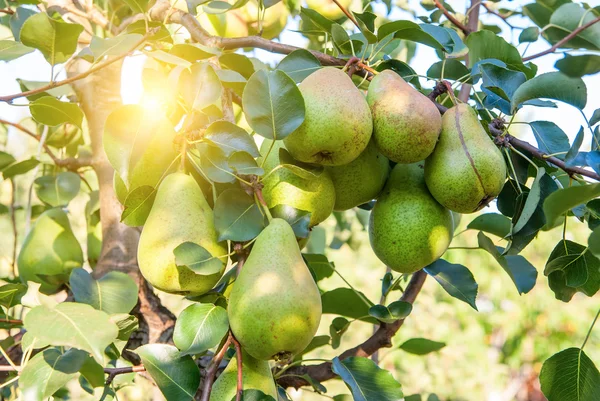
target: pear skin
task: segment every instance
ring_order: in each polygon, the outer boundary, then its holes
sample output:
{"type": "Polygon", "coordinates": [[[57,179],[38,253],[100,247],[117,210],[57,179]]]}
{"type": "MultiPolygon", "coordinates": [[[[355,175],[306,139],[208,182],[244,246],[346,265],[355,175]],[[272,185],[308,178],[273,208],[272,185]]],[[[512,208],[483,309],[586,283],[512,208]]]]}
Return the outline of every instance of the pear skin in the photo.
{"type": "MultiPolygon", "coordinates": [[[[314,226],[322,222],[332,213],[335,202],[336,192],[329,173],[324,171],[317,177],[310,179],[302,178],[285,168],[279,168],[264,180],[263,196],[269,208],[282,204],[306,211],[311,213],[309,226],[314,226]]],[[[284,147],[283,141],[277,140],[269,153],[273,141],[265,140],[261,146],[261,154],[269,156],[263,166],[266,175],[280,164],[279,155],[279,149],[284,147]]]]}
{"type": "Polygon", "coordinates": [[[425,267],[441,257],[448,247],[452,239],[453,233],[453,220],[451,212],[436,201],[429,192],[424,182],[423,162],[407,165],[397,164],[392,171],[385,187],[370,215],[369,230],[369,235],[372,248],[379,259],[393,270],[402,273],[412,273],[425,267]]]}
{"type": "Polygon", "coordinates": [[[329,166],[325,168],[329,174],[335,188],[335,201],[334,210],[339,211],[347,210],[370,201],[376,198],[383,188],[389,173],[389,163],[388,159],[379,153],[372,140],[367,147],[358,158],[346,165],[340,166],[329,166]]]}
{"type": "Polygon", "coordinates": [[[299,86],[305,102],[305,119],[302,125],[295,131],[284,139],[286,148],[295,159],[303,162],[334,166],[348,164],[359,156],[366,147],[372,135],[373,127],[371,112],[364,96],[345,73],[338,69],[331,67],[325,67],[309,75],[299,86]]]}
{"type": "Polygon", "coordinates": [[[396,73],[390,70],[384,70],[373,78],[369,86],[367,99],[372,111],[374,128],[373,138],[380,152],[394,162],[405,164],[413,163],[423,160],[432,153],[438,140],[442,125],[442,119],[435,105],[430,100],[407,83],[396,73]]]}
{"type": "MultiPolygon", "coordinates": [[[[243,388],[245,390],[255,389],[261,391],[266,395],[270,396],[277,400],[277,390],[268,361],[255,359],[249,355],[244,351],[242,351],[242,366],[243,388]]],[[[237,357],[234,356],[230,361],[225,369],[214,383],[210,397],[210,401],[230,401],[235,397],[237,390],[237,357]]]]}
{"type": "Polygon", "coordinates": [[[274,218],[266,228],[257,237],[249,256],[233,286],[228,305],[228,313],[231,330],[246,352],[258,360],[289,360],[297,353],[305,349],[314,336],[319,326],[322,310],[320,294],[316,284],[306,264],[302,258],[294,233],[290,225],[284,219],[274,218]]]}
{"type": "Polygon", "coordinates": [[[434,151],[426,161],[425,166],[425,180],[430,191],[436,200],[447,208],[455,212],[466,214],[478,211],[500,194],[506,179],[506,165],[502,154],[482,127],[474,110],[468,104],[460,104],[449,109],[443,116],[442,131],[439,142],[434,151]]]}
{"type": "Polygon", "coordinates": [[[54,208],[46,211],[38,217],[23,243],[17,261],[18,270],[21,281],[26,285],[28,280],[41,284],[40,291],[45,294],[55,293],[64,283],[68,281],[71,270],[82,266],[84,261],[83,253],[80,245],[72,231],[69,220],[65,212],[59,208],[54,208]]]}
{"type": "Polygon", "coordinates": [[[207,292],[218,282],[224,271],[228,253],[226,245],[217,241],[213,212],[210,208],[196,181],[189,175],[178,172],[167,176],[160,185],[150,213],[142,230],[138,247],[138,261],[140,270],[148,282],[158,289],[169,293],[198,295],[207,292]],[[190,269],[176,266],[173,250],[182,243],[188,241],[203,246],[213,257],[222,256],[223,266],[220,272],[206,276],[196,274],[190,269]]]}

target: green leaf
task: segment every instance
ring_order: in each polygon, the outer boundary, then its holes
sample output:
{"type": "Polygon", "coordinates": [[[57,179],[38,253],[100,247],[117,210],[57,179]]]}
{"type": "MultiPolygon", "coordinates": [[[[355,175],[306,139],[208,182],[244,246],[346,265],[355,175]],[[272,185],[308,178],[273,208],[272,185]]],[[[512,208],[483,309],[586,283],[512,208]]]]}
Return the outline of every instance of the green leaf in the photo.
{"type": "Polygon", "coordinates": [[[321,295],[322,307],[322,314],[333,314],[361,320],[376,323],[376,319],[370,318],[364,316],[369,316],[369,309],[373,306],[372,302],[368,301],[365,296],[361,293],[348,288],[339,288],[326,292],[321,295]]]}
{"type": "Polygon", "coordinates": [[[144,14],[148,8],[149,0],[123,0],[127,5],[128,6],[137,14],[139,13],[144,14]]]}
{"type": "MultiPolygon", "coordinates": [[[[552,15],[549,22],[551,24],[544,30],[543,35],[550,43],[554,44],[560,40],[564,39],[566,36],[579,27],[592,21],[598,16],[576,3],[567,3],[558,8],[552,15]]],[[[571,40],[561,45],[561,48],[583,48],[593,50],[600,50],[600,26],[594,24],[581,32],[571,40]]]]}
{"type": "Polygon", "coordinates": [[[580,204],[586,203],[600,195],[600,184],[590,184],[584,185],[574,186],[557,190],[548,196],[544,203],[543,208],[546,220],[545,230],[549,230],[557,225],[559,219],[562,215],[580,204]]]}
{"type": "Polygon", "coordinates": [[[113,340],[117,338],[118,330],[116,325],[110,321],[109,316],[104,312],[96,310],[88,305],[69,302],[63,302],[52,308],[41,305],[34,308],[25,316],[24,323],[26,330],[41,341],[58,346],[70,346],[90,352],[98,363],[104,364],[104,350],[113,340]]]}
{"type": "Polygon", "coordinates": [[[195,43],[194,44],[188,43],[174,45],[169,51],[169,53],[178,57],[182,58],[191,62],[194,62],[210,58],[215,56],[219,56],[221,53],[219,49],[207,47],[203,45],[195,43]]]}
{"type": "Polygon", "coordinates": [[[467,303],[476,310],[478,310],[475,301],[477,294],[478,286],[471,272],[463,265],[448,263],[450,262],[440,259],[435,262],[424,269],[427,274],[431,276],[453,297],[467,303]]]}
{"type": "Polygon", "coordinates": [[[154,200],[156,196],[156,188],[146,185],[144,185],[136,188],[127,195],[124,204],[124,210],[121,216],[121,222],[131,227],[136,227],[143,226],[145,223],[153,205],[154,200]]]}
{"type": "Polygon", "coordinates": [[[256,145],[256,144],[251,136],[242,128],[228,121],[219,120],[212,123],[206,130],[203,137],[204,140],[221,149],[228,158],[232,153],[242,151],[246,152],[255,158],[261,156],[256,145]]]}
{"type": "Polygon", "coordinates": [[[146,370],[154,380],[165,397],[167,401],[177,401],[192,400],[197,390],[200,383],[200,373],[198,368],[193,359],[188,355],[182,356],[177,349],[173,346],[165,344],[147,344],[136,349],[136,353],[139,355],[146,370]]]}
{"type": "MultiPolygon", "coordinates": [[[[241,400],[244,401],[277,401],[271,396],[266,394],[259,390],[255,389],[246,389],[242,391],[242,395],[241,400]]],[[[236,396],[234,396],[230,401],[236,401],[236,396]]]]}
{"type": "Polygon", "coordinates": [[[565,156],[565,162],[567,166],[571,166],[576,159],[579,153],[579,150],[582,144],[584,136],[584,131],[582,126],[579,131],[573,142],[573,143],[565,156]]]}
{"type": "Polygon", "coordinates": [[[581,77],[585,75],[592,75],[600,72],[600,56],[596,55],[587,55],[573,56],[566,54],[564,58],[559,60],[555,64],[555,68],[556,68],[563,73],[571,77],[581,77]]]}
{"type": "Polygon", "coordinates": [[[483,60],[492,59],[496,59],[502,61],[509,69],[523,72],[529,80],[535,76],[535,71],[524,65],[519,52],[513,45],[509,44],[506,40],[490,31],[484,30],[472,33],[468,36],[465,42],[469,49],[469,66],[471,67],[483,60]]]}
{"type": "Polygon", "coordinates": [[[380,368],[370,358],[358,357],[352,357],[341,360],[336,356],[332,361],[332,369],[334,373],[340,376],[352,393],[353,397],[355,401],[396,401],[403,397],[402,386],[395,380],[390,372],[380,368]]]}
{"type": "Polygon", "coordinates": [[[325,278],[331,277],[335,271],[335,267],[334,263],[329,261],[326,256],[322,254],[310,253],[303,253],[302,256],[317,282],[325,278]]]}
{"type": "Polygon", "coordinates": [[[517,71],[513,71],[506,68],[489,63],[482,63],[477,65],[482,77],[482,86],[495,94],[508,102],[512,98],[515,92],[527,79],[524,73],[517,71]]]}
{"type": "Polygon", "coordinates": [[[511,229],[511,220],[504,216],[500,214],[494,213],[486,213],[478,216],[467,225],[467,229],[478,230],[493,234],[499,237],[503,238],[509,234],[511,229]]]}
{"type": "Polygon", "coordinates": [[[34,49],[26,46],[19,42],[12,40],[0,40],[0,61],[10,61],[18,58],[24,55],[31,53],[34,49]]]}
{"type": "Polygon", "coordinates": [[[469,83],[473,83],[472,79],[469,77],[470,71],[463,63],[458,60],[454,59],[446,59],[444,64],[444,60],[433,64],[427,71],[427,76],[431,78],[442,79],[441,75],[443,68],[444,74],[443,79],[449,79],[456,80],[461,79],[461,82],[469,83]],[[469,78],[465,82],[465,76],[469,78]]]}
{"type": "Polygon", "coordinates": [[[34,158],[30,158],[10,165],[2,169],[2,174],[5,179],[10,179],[15,176],[20,175],[26,173],[34,168],[39,165],[40,162],[34,158]]]}
{"type": "MultiPolygon", "coordinates": [[[[596,109],[593,114],[589,121],[590,125],[593,126],[600,122],[600,108],[598,109],[596,109]]],[[[591,150],[595,150],[597,149],[593,149],[591,150]]]]}
{"type": "Polygon", "coordinates": [[[222,84],[212,66],[204,62],[198,62],[182,72],[179,81],[179,89],[184,100],[187,105],[194,110],[201,111],[207,107],[216,103],[220,99],[222,91],[222,84]]]}
{"type": "Polygon", "coordinates": [[[324,335],[315,336],[304,350],[294,356],[294,361],[301,360],[303,355],[308,353],[316,349],[330,344],[331,339],[330,336],[324,335]]]}
{"type": "Polygon", "coordinates": [[[236,241],[248,241],[256,237],[262,230],[265,226],[265,218],[253,198],[241,189],[228,189],[219,195],[214,207],[215,223],[219,241],[227,240],[236,241]]]}
{"type": "Polygon", "coordinates": [[[82,127],[83,113],[77,104],[64,102],[50,96],[46,96],[37,99],[29,104],[29,108],[32,116],[35,121],[41,124],[51,126],[56,126],[65,123],[69,123],[75,125],[80,128],[82,127]]]}
{"type": "Polygon", "coordinates": [[[0,305],[1,305],[8,309],[16,305],[20,304],[22,297],[26,294],[27,290],[27,286],[19,283],[17,284],[6,284],[0,287],[0,305]]]}
{"type": "Polygon", "coordinates": [[[83,25],[65,23],[64,21],[52,18],[45,13],[39,13],[28,18],[23,25],[20,32],[20,41],[25,45],[40,50],[46,59],[52,65],[66,62],[76,50],[78,38],[84,29],[83,25]]]}
{"type": "Polygon", "coordinates": [[[220,147],[216,147],[206,143],[202,143],[197,146],[201,154],[200,165],[201,169],[210,180],[219,183],[231,183],[236,181],[235,175],[232,168],[230,167],[224,151],[220,147]]]}
{"type": "Polygon", "coordinates": [[[0,151],[0,171],[4,170],[7,167],[12,164],[16,162],[16,159],[10,154],[6,152],[2,151],[0,151]]]}
{"type": "Polygon", "coordinates": [[[519,43],[528,43],[535,42],[538,40],[540,31],[538,27],[534,26],[524,29],[520,34],[518,39],[519,43]]]}
{"type": "Polygon", "coordinates": [[[191,67],[192,63],[187,60],[161,50],[156,50],[148,52],[143,50],[143,53],[152,58],[160,62],[173,65],[175,66],[179,66],[186,69],[191,67]]]}
{"type": "Polygon", "coordinates": [[[540,181],[545,174],[545,169],[539,166],[536,177],[527,196],[526,200],[519,216],[515,223],[513,218],[514,224],[512,230],[512,234],[519,232],[526,225],[529,220],[533,215],[537,208],[541,198],[541,188],[540,181]]]}
{"type": "Polygon", "coordinates": [[[560,72],[551,72],[539,75],[520,86],[514,94],[511,104],[513,111],[517,109],[521,104],[528,100],[542,98],[547,98],[562,101],[580,109],[585,107],[587,100],[587,89],[584,81],[580,78],[572,78],[560,72]]]}
{"type": "Polygon", "coordinates": [[[224,266],[224,262],[220,259],[225,255],[211,255],[209,251],[197,244],[192,242],[184,242],[176,247],[173,252],[175,257],[175,262],[178,267],[186,267],[200,275],[210,275],[221,272],[224,266]]]}
{"type": "Polygon", "coordinates": [[[64,206],[68,204],[79,193],[81,180],[78,174],[71,172],[63,172],[56,175],[38,177],[34,182],[34,188],[39,199],[53,207],[64,206]]]}
{"type": "Polygon", "coordinates": [[[242,96],[247,81],[242,75],[235,71],[231,70],[224,69],[220,69],[215,71],[220,80],[224,87],[232,89],[238,96],[242,96]]]}
{"type": "Polygon", "coordinates": [[[321,31],[324,32],[331,33],[331,29],[334,22],[318,13],[318,12],[312,9],[302,7],[300,13],[301,19],[304,21],[310,21],[309,26],[313,25],[321,31]]]}
{"type": "Polygon", "coordinates": [[[96,309],[104,311],[108,314],[128,313],[136,306],[138,299],[138,287],[134,280],[125,273],[114,271],[109,272],[96,281],[86,270],[80,268],[72,270],[69,281],[71,289],[74,297],[77,302],[90,305],[96,309]]]}
{"type": "Polygon", "coordinates": [[[226,53],[219,57],[219,61],[222,66],[237,72],[241,74],[244,78],[249,79],[255,71],[255,68],[252,62],[248,57],[241,54],[233,53],[226,53]]]}
{"type": "Polygon", "coordinates": [[[110,38],[103,39],[93,35],[89,46],[83,49],[77,56],[85,59],[90,62],[98,61],[107,56],[118,56],[128,52],[144,37],[140,34],[134,34],[125,34],[110,38]]]}
{"type": "MultiPolygon", "coordinates": [[[[56,87],[34,95],[27,96],[27,100],[33,101],[44,96],[52,96],[58,98],[65,96],[69,96],[75,94],[71,85],[61,85],[63,86],[56,87]]],[[[32,81],[20,79],[17,79],[22,91],[34,90],[43,87],[48,86],[51,82],[43,81],[32,81]]],[[[49,135],[48,133],[47,143],[52,146],[59,147],[55,142],[55,138],[51,138],[56,134],[50,130],[49,135]]],[[[73,130],[78,130],[77,128],[69,127],[73,130]]],[[[61,127],[57,128],[60,129],[61,127]]]]}
{"type": "Polygon", "coordinates": [[[549,286],[555,294],[556,298],[564,302],[568,302],[576,292],[581,292],[588,296],[594,296],[600,289],[600,261],[588,251],[584,246],[569,240],[561,240],[557,244],[548,259],[544,272],[548,277],[549,286]]]}
{"type": "Polygon", "coordinates": [[[200,354],[218,345],[221,340],[227,333],[229,329],[229,323],[226,309],[212,304],[193,304],[182,311],[176,322],[173,337],[173,341],[183,355],[187,355],[200,354]]]}
{"type": "Polygon", "coordinates": [[[310,51],[303,49],[299,49],[294,51],[281,60],[281,61],[277,67],[277,69],[284,72],[297,83],[301,82],[312,73],[321,68],[321,65],[319,61],[310,51]]]}
{"type": "Polygon", "coordinates": [[[269,139],[283,139],[293,132],[304,122],[305,114],[305,108],[303,96],[293,80],[284,72],[280,70],[271,71],[259,70],[249,79],[243,94],[243,108],[247,122],[259,135],[269,139]],[[280,107],[283,103],[287,107],[280,107]]]}
{"type": "Polygon", "coordinates": [[[20,32],[25,21],[32,16],[38,14],[38,11],[23,7],[17,7],[14,14],[10,18],[9,25],[15,41],[20,41],[20,32]]]}
{"type": "Polygon", "coordinates": [[[442,342],[438,342],[430,340],[423,338],[413,338],[404,342],[399,348],[407,352],[418,355],[425,355],[434,352],[438,351],[446,346],[446,344],[442,342]]]}
{"type": "Polygon", "coordinates": [[[367,11],[361,14],[361,13],[352,12],[355,18],[358,23],[360,31],[364,35],[370,45],[378,42],[377,35],[374,34],[375,30],[375,22],[377,15],[367,11]]]}
{"type": "Polygon", "coordinates": [[[561,128],[554,123],[549,121],[534,121],[529,124],[536,139],[539,149],[548,154],[554,154],[568,151],[570,147],[568,137],[561,128]]]}
{"type": "Polygon", "coordinates": [[[228,160],[228,165],[238,176],[243,175],[257,175],[262,176],[264,173],[264,169],[258,166],[257,162],[254,157],[245,151],[239,151],[232,153],[228,160]]]}
{"type": "Polygon", "coordinates": [[[377,35],[380,41],[389,35],[393,34],[395,38],[403,39],[413,41],[432,47],[438,50],[444,50],[444,46],[435,38],[421,28],[421,26],[413,22],[406,20],[400,20],[396,21],[390,22],[384,24],[379,27],[377,35]]]}
{"type": "MultiPolygon", "coordinates": [[[[599,257],[600,257],[600,225],[593,230],[588,239],[588,246],[590,251],[594,256],[599,257]]],[[[1,294],[2,287],[0,287],[0,292],[1,294]]]]}
{"type": "Polygon", "coordinates": [[[25,400],[42,400],[51,396],[73,378],[75,377],[87,357],[87,353],[77,349],[71,349],[66,351],[62,351],[57,348],[49,348],[37,354],[28,361],[19,377],[19,385],[25,400]]]}
{"type": "Polygon", "coordinates": [[[296,209],[290,206],[282,204],[280,204],[270,209],[273,217],[285,219],[288,222],[294,231],[295,236],[298,238],[307,238],[310,234],[310,228],[309,226],[311,213],[307,211],[296,209]]]}
{"type": "Polygon", "coordinates": [[[412,304],[404,301],[395,301],[387,306],[381,305],[376,305],[372,306],[369,310],[369,315],[377,319],[382,322],[387,323],[392,323],[400,319],[404,319],[411,313],[412,309],[412,304]]]}
{"type": "Polygon", "coordinates": [[[103,367],[99,364],[90,356],[86,355],[85,361],[79,370],[82,376],[89,384],[92,388],[104,387],[105,383],[105,376],[104,372],[103,367]]]}
{"type": "Polygon", "coordinates": [[[549,401],[594,401],[600,399],[600,373],[592,361],[581,348],[569,348],[554,355],[545,361],[540,372],[540,381],[542,391],[549,401]]]}
{"type": "Polygon", "coordinates": [[[519,255],[509,255],[503,256],[502,253],[503,249],[499,247],[494,246],[493,242],[481,232],[478,235],[478,242],[480,247],[492,255],[511,278],[520,294],[527,293],[534,287],[536,282],[538,273],[534,266],[529,263],[525,258],[519,255]]]}

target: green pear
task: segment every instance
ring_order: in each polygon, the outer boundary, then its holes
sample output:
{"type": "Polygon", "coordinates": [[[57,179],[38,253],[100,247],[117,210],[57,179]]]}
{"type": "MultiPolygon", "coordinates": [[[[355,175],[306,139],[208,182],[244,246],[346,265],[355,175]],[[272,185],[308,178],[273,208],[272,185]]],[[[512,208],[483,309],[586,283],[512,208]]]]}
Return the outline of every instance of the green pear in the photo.
{"type": "Polygon", "coordinates": [[[331,177],[335,190],[335,201],[334,210],[339,211],[347,210],[370,201],[377,197],[384,185],[389,173],[389,163],[388,159],[379,153],[372,140],[357,159],[346,165],[340,166],[329,166],[325,168],[331,177]]]}
{"type": "Polygon", "coordinates": [[[425,166],[425,180],[430,191],[437,201],[450,210],[460,213],[472,213],[484,207],[500,193],[506,179],[506,165],[502,154],[482,127],[474,110],[468,104],[460,104],[449,109],[443,116],[442,129],[439,142],[434,151],[426,161],[425,166]]]}
{"type": "Polygon", "coordinates": [[[217,241],[217,235],[214,224],[214,216],[196,181],[189,175],[179,172],[167,176],[159,186],[154,203],[142,231],[138,247],[138,261],[140,270],[148,282],[158,289],[170,293],[199,295],[208,291],[217,283],[223,273],[228,253],[225,245],[217,241]],[[223,267],[220,272],[205,276],[197,274],[185,267],[178,267],[175,262],[174,249],[184,242],[192,242],[204,247],[213,257],[221,257],[223,267]]]}
{"type": "MultiPolygon", "coordinates": [[[[312,9],[316,11],[323,16],[331,20],[337,20],[345,16],[343,12],[332,0],[306,0],[308,8],[312,9]]],[[[347,11],[351,5],[352,0],[339,0],[340,3],[347,11]]]]}
{"type": "Polygon", "coordinates": [[[305,119],[300,127],[284,139],[285,145],[292,156],[299,161],[327,165],[341,165],[348,164],[359,156],[366,147],[371,137],[373,125],[370,109],[364,96],[354,84],[347,74],[334,67],[325,67],[309,75],[299,86],[305,102],[305,119]]]}
{"type": "Polygon", "coordinates": [[[384,70],[373,78],[369,86],[367,100],[372,110],[374,128],[373,137],[380,152],[394,162],[405,164],[413,163],[423,160],[432,153],[439,137],[442,125],[442,119],[434,103],[407,83],[396,73],[390,70],[384,70]]]}
{"type": "MultiPolygon", "coordinates": [[[[277,390],[268,361],[255,359],[243,350],[242,353],[242,366],[243,388],[245,390],[253,389],[262,391],[266,395],[270,396],[277,400],[277,390]]],[[[230,401],[235,397],[237,390],[237,358],[234,356],[230,361],[225,369],[214,383],[210,397],[210,401],[230,401]]]]}
{"type": "Polygon", "coordinates": [[[335,189],[330,176],[326,171],[321,172],[317,177],[309,179],[302,178],[286,168],[280,168],[270,174],[272,170],[280,164],[279,149],[285,148],[283,141],[278,140],[273,144],[273,140],[265,140],[261,146],[261,154],[268,156],[263,166],[265,174],[269,174],[264,181],[263,195],[268,207],[272,208],[281,204],[290,206],[296,209],[303,210],[311,213],[309,226],[314,226],[325,220],[332,213],[335,201],[335,189]]]}
{"type": "Polygon", "coordinates": [[[270,223],[257,237],[249,256],[233,286],[228,305],[228,313],[231,330],[246,352],[258,360],[290,360],[292,356],[305,349],[314,336],[319,326],[322,310],[320,294],[316,284],[301,254],[292,228],[284,219],[274,218],[270,223]]]}
{"type": "Polygon", "coordinates": [[[45,294],[52,294],[59,290],[62,285],[68,281],[71,270],[82,266],[84,261],[82,249],[71,228],[69,220],[65,212],[59,208],[54,208],[46,211],[39,216],[24,241],[17,260],[18,270],[21,281],[25,284],[29,281],[41,284],[40,291],[45,294]]]}
{"type": "Polygon", "coordinates": [[[436,201],[429,192],[425,184],[422,162],[408,165],[397,164],[392,171],[385,187],[370,215],[369,230],[369,235],[372,248],[379,259],[393,270],[402,273],[412,273],[419,270],[440,258],[450,244],[453,234],[453,220],[451,212],[436,201]]]}

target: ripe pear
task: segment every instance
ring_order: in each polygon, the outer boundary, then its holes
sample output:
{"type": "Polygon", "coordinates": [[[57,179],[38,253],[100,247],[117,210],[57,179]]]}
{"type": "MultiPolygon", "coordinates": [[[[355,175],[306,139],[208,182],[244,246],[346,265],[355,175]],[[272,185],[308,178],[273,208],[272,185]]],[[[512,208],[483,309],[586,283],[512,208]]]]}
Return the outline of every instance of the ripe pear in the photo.
{"type": "Polygon", "coordinates": [[[167,176],[159,186],[154,203],[142,231],[138,247],[138,261],[140,270],[148,282],[158,289],[170,293],[199,295],[209,291],[222,276],[227,258],[227,250],[226,245],[218,242],[214,222],[213,213],[195,180],[189,175],[178,172],[167,176]],[[203,246],[213,257],[221,257],[223,267],[220,272],[205,276],[197,274],[185,267],[177,267],[173,250],[182,243],[188,241],[203,246]]]}
{"type": "Polygon", "coordinates": [[[379,259],[393,270],[402,273],[412,273],[421,269],[441,257],[448,247],[452,239],[453,233],[453,220],[451,212],[436,201],[429,192],[425,184],[422,162],[408,165],[397,164],[392,171],[385,187],[370,215],[369,230],[369,235],[372,248],[379,259]]]}
{"type": "Polygon", "coordinates": [[[413,163],[423,160],[432,153],[439,137],[442,125],[442,119],[434,103],[407,83],[396,73],[390,70],[384,70],[373,78],[369,86],[367,100],[372,110],[374,129],[373,137],[380,152],[394,162],[405,164],[413,163]]]}
{"type": "Polygon", "coordinates": [[[383,188],[389,173],[389,163],[388,159],[379,153],[372,140],[357,159],[346,165],[340,166],[329,166],[325,168],[331,177],[335,190],[335,201],[334,210],[339,211],[347,210],[370,201],[377,197],[383,188]]]}
{"type": "Polygon", "coordinates": [[[240,10],[232,10],[224,13],[216,14],[203,13],[199,14],[197,19],[201,25],[209,34],[218,36],[231,38],[238,37],[244,37],[248,36],[248,28],[242,14],[241,15],[240,10]]]}
{"type": "MultiPolygon", "coordinates": [[[[325,220],[332,213],[335,201],[335,189],[330,176],[326,171],[321,172],[317,177],[309,179],[302,178],[286,168],[279,168],[264,180],[263,195],[269,209],[281,204],[306,211],[311,213],[309,226],[314,226],[325,220]]],[[[265,140],[261,146],[260,154],[269,156],[263,166],[266,175],[280,164],[279,149],[284,147],[283,141],[277,140],[270,151],[272,140],[265,140]]]]}
{"type": "MultiPolygon", "coordinates": [[[[242,365],[243,387],[244,390],[256,389],[262,391],[265,395],[270,396],[277,400],[277,390],[268,361],[255,359],[243,350],[242,353],[242,365]]],[[[210,397],[210,401],[230,401],[235,397],[237,390],[237,358],[234,356],[221,374],[214,383],[210,397]]]]}
{"type": "Polygon", "coordinates": [[[80,245],[72,231],[69,220],[65,212],[59,208],[54,208],[46,211],[39,216],[24,241],[17,260],[18,270],[21,281],[25,284],[29,281],[41,284],[40,291],[45,294],[52,294],[59,290],[62,285],[68,281],[71,270],[82,266],[84,261],[83,253],[80,245]]]}
{"type": "Polygon", "coordinates": [[[307,266],[302,257],[292,228],[284,219],[274,218],[266,228],[259,234],[247,260],[233,286],[228,305],[228,313],[231,330],[246,352],[258,360],[290,360],[293,355],[305,349],[314,336],[319,326],[322,310],[320,294],[316,284],[307,266]]]}
{"type": "MultiPolygon", "coordinates": [[[[343,12],[332,0],[306,0],[308,8],[312,9],[316,11],[320,14],[329,19],[333,20],[337,20],[345,16],[343,12]]],[[[348,10],[353,0],[339,0],[340,4],[347,10],[348,10]]]]}
{"type": "MultiPolygon", "coordinates": [[[[278,37],[285,28],[289,14],[289,11],[283,2],[278,2],[265,10],[264,17],[262,21],[262,32],[261,36],[266,39],[272,39],[278,37]]],[[[256,35],[259,33],[258,10],[258,0],[250,0],[245,6],[240,9],[248,27],[249,35],[256,35]]]]}
{"type": "Polygon", "coordinates": [[[359,156],[366,147],[371,137],[373,125],[370,109],[364,96],[356,87],[348,75],[338,69],[331,67],[325,67],[309,75],[299,86],[305,101],[305,119],[302,125],[295,131],[284,139],[285,145],[292,156],[296,159],[303,162],[334,166],[348,164],[359,156]]]}
{"type": "Polygon", "coordinates": [[[460,213],[472,213],[484,207],[501,192],[506,178],[506,165],[502,154],[489,137],[481,125],[474,110],[468,104],[460,104],[449,109],[443,116],[442,131],[439,142],[434,151],[426,161],[425,166],[425,180],[430,191],[437,201],[450,210],[460,213]]]}

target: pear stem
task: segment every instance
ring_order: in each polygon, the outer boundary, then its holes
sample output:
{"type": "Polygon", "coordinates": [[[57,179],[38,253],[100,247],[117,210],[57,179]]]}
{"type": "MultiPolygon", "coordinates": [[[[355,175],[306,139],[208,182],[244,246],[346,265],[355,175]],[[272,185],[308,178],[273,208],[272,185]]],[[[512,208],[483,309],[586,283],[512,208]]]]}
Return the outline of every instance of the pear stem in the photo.
{"type": "Polygon", "coordinates": [[[184,134],[181,136],[180,153],[180,162],[178,167],[178,171],[181,172],[185,173],[186,171],[185,165],[187,148],[187,139],[184,134]]]}
{"type": "Polygon", "coordinates": [[[357,21],[356,20],[344,6],[340,4],[338,0],[332,0],[340,9],[353,23],[360,31],[360,27],[357,21]]]}
{"type": "Polygon", "coordinates": [[[256,188],[254,194],[255,200],[257,204],[261,207],[265,214],[270,224],[273,218],[267,205],[262,193],[262,189],[258,188],[256,188]]]}
{"type": "Polygon", "coordinates": [[[214,355],[212,360],[210,364],[205,371],[204,382],[202,393],[201,401],[209,401],[215,376],[217,372],[219,366],[233,340],[233,335],[230,330],[227,338],[218,352],[214,355]]]}

